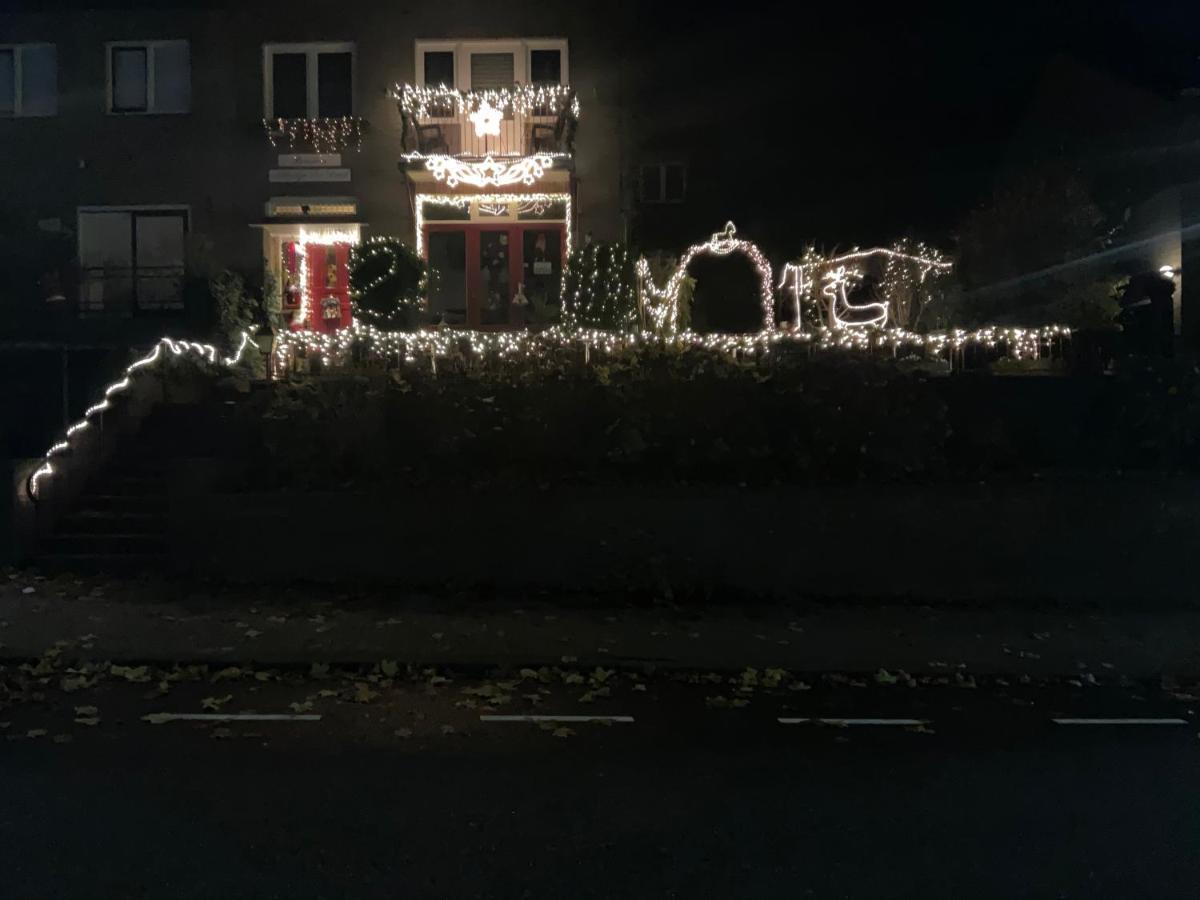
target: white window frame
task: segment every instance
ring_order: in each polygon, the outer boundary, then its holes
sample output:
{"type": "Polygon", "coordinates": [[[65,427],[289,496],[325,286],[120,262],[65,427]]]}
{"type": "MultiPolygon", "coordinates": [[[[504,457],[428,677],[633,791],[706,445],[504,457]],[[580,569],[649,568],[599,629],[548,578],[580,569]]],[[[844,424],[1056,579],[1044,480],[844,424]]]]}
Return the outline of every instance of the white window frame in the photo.
{"type": "MultiPolygon", "coordinates": [[[[32,48],[57,47],[53,42],[26,42],[22,43],[0,43],[0,51],[12,51],[14,72],[13,88],[14,92],[13,101],[13,112],[9,115],[0,116],[0,118],[45,118],[57,115],[57,97],[54,113],[32,114],[23,112],[22,105],[22,96],[24,92],[22,59],[25,48],[32,48]]],[[[56,95],[57,93],[57,52],[55,63],[56,73],[56,95]]]]}
{"type": "Polygon", "coordinates": [[[530,54],[532,50],[559,50],[561,54],[561,84],[570,84],[568,42],[566,38],[508,38],[502,39],[465,41],[418,39],[414,41],[415,83],[419,86],[426,86],[424,63],[424,52],[454,52],[455,88],[461,91],[469,91],[473,87],[470,83],[470,57],[472,53],[494,53],[511,52],[514,57],[514,82],[528,84],[528,74],[530,70],[530,54]]]}
{"type": "Polygon", "coordinates": [[[189,98],[188,109],[183,111],[163,111],[156,108],[155,81],[155,49],[160,46],[180,44],[188,45],[189,70],[188,74],[190,86],[190,43],[188,39],[136,40],[113,41],[105,43],[106,95],[106,114],[116,116],[173,115],[188,115],[191,110],[191,103],[189,98]],[[114,110],[113,49],[145,49],[147,58],[146,86],[147,100],[147,110],[114,110]]]}
{"type": "Polygon", "coordinates": [[[686,163],[680,160],[667,160],[663,161],[647,161],[638,166],[638,190],[640,202],[648,204],[665,205],[675,205],[685,202],[687,195],[688,173],[688,167],[686,163]],[[683,195],[678,199],[667,199],[666,194],[666,176],[668,167],[677,166],[681,168],[683,173],[683,195]],[[644,176],[646,168],[657,168],[659,177],[659,189],[656,196],[650,198],[646,194],[646,184],[644,176]]]}
{"type": "Polygon", "coordinates": [[[357,55],[355,42],[303,42],[299,43],[264,43],[263,48],[263,102],[264,118],[275,120],[273,101],[274,90],[272,57],[277,53],[303,53],[306,57],[306,117],[312,119],[319,118],[319,100],[318,55],[322,53],[351,53],[351,115],[357,115],[357,55]]]}

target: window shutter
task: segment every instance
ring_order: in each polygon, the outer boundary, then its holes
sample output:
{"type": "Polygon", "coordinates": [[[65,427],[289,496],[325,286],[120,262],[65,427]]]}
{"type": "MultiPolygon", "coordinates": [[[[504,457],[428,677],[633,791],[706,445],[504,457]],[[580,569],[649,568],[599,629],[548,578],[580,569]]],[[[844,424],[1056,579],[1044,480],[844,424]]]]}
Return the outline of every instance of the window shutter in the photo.
{"type": "Polygon", "coordinates": [[[170,113],[187,113],[190,109],[190,49],[187,41],[173,41],[155,46],[154,51],[155,112],[170,113]]]}
{"type": "Polygon", "coordinates": [[[471,89],[476,90],[512,87],[514,83],[514,55],[508,51],[503,53],[471,53],[471,89]]]}
{"type": "Polygon", "coordinates": [[[31,45],[22,48],[21,53],[22,77],[22,87],[21,110],[23,116],[52,116],[57,114],[57,76],[56,47],[52,45],[31,45]]]}

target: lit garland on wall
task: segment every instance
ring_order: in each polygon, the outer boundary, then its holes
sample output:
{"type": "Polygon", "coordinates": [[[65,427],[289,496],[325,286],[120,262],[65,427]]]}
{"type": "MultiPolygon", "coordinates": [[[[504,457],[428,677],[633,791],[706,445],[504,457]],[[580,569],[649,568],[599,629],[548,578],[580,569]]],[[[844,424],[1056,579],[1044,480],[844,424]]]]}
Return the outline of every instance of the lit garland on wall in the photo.
{"type": "Polygon", "coordinates": [[[757,246],[751,242],[736,238],[736,226],[730,220],[722,232],[715,233],[707,242],[693,245],[684,253],[677,268],[663,288],[657,287],[653,281],[648,263],[643,256],[638,260],[636,270],[642,285],[644,296],[652,301],[645,304],[657,331],[667,334],[674,333],[677,325],[679,292],[687,273],[687,267],[695,256],[703,254],[725,256],[739,251],[750,258],[760,278],[760,300],[763,311],[763,330],[768,331],[774,330],[774,300],[772,268],[757,246]]]}
{"type": "Polygon", "coordinates": [[[529,204],[563,202],[565,206],[565,239],[568,252],[572,246],[572,205],[570,193],[503,193],[501,194],[476,194],[462,195],[440,194],[417,194],[414,199],[415,207],[415,249],[419,255],[424,253],[424,207],[426,203],[462,208],[468,207],[472,201],[485,204],[512,203],[525,203],[529,204]]]}
{"type": "Polygon", "coordinates": [[[163,337],[147,355],[137,360],[126,368],[121,378],[106,387],[100,401],[88,408],[81,419],[66,429],[63,439],[52,445],[45,453],[42,464],[31,474],[26,484],[27,492],[34,500],[38,499],[42,482],[56,473],[53,462],[55,458],[71,450],[71,440],[75,435],[92,427],[92,418],[113,407],[112,399],[130,388],[133,383],[132,377],[141,370],[153,365],[163,359],[165,350],[175,357],[194,354],[202,361],[211,364],[221,363],[224,367],[231,367],[239,363],[252,338],[248,332],[242,332],[240,343],[234,354],[229,357],[221,357],[213,345],[163,337]]]}
{"type": "Polygon", "coordinates": [[[555,113],[568,112],[577,119],[580,113],[579,100],[570,85],[554,84],[522,85],[507,88],[461,91],[445,86],[420,86],[409,84],[396,84],[393,90],[393,96],[406,114],[420,118],[435,117],[452,108],[456,114],[471,116],[481,110],[490,109],[500,113],[535,114],[546,108],[554,109],[555,113]]]}
{"type": "Polygon", "coordinates": [[[543,177],[546,170],[554,166],[554,157],[549,154],[538,153],[533,155],[497,162],[490,153],[480,162],[472,162],[441,154],[432,155],[426,158],[425,165],[437,181],[444,181],[451,189],[461,183],[478,187],[493,186],[502,187],[518,184],[532,185],[543,177]]]}
{"type": "Polygon", "coordinates": [[[262,119],[263,126],[272,147],[277,147],[280,140],[287,139],[289,149],[295,149],[296,145],[309,146],[316,152],[334,152],[350,148],[359,151],[368,122],[363,118],[350,116],[333,118],[288,118],[262,119]]]}

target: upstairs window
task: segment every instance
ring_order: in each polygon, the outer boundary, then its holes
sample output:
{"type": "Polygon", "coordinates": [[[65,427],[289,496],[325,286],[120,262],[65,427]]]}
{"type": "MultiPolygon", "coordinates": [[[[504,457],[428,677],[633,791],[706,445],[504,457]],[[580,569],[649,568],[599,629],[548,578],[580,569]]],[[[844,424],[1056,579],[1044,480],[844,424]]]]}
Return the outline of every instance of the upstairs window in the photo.
{"type": "Polygon", "coordinates": [[[518,84],[551,84],[568,82],[568,42],[563,39],[530,39],[526,40],[458,41],[416,41],[417,84],[430,87],[444,85],[466,91],[505,88],[518,84]]]}
{"type": "Polygon", "coordinates": [[[190,73],[190,49],[187,40],[112,43],[108,45],[108,112],[114,114],[177,114],[189,112],[191,96],[190,73]]]}
{"type": "Polygon", "coordinates": [[[56,47],[52,44],[24,44],[20,45],[0,45],[0,117],[31,117],[52,116],[57,113],[57,78],[56,47]]]}
{"type": "Polygon", "coordinates": [[[686,197],[686,166],[681,163],[655,163],[641,166],[639,180],[641,201],[647,203],[681,203],[686,197]]]}
{"type": "Polygon", "coordinates": [[[348,43],[324,44],[269,44],[264,47],[264,107],[267,118],[340,118],[354,115],[354,45],[348,43]]]}

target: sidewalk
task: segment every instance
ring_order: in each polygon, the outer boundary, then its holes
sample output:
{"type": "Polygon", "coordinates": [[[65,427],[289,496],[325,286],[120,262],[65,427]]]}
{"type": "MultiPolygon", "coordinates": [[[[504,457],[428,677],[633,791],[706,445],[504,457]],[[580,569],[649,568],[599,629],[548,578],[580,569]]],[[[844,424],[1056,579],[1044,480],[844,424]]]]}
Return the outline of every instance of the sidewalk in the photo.
{"type": "Polygon", "coordinates": [[[19,571],[0,577],[0,663],[35,658],[62,641],[63,657],[124,662],[297,665],[319,662],[369,664],[385,659],[406,663],[457,666],[641,666],[711,670],[778,667],[797,672],[874,672],[880,669],[930,674],[960,670],[983,674],[1141,679],[1167,674],[1179,677],[1200,676],[1200,612],[1093,613],[998,609],[990,610],[864,605],[790,611],[779,605],[748,608],[571,608],[539,599],[483,603],[416,595],[399,599],[381,594],[337,594],[321,589],[215,588],[192,584],[68,576],[40,579],[19,571]]]}

